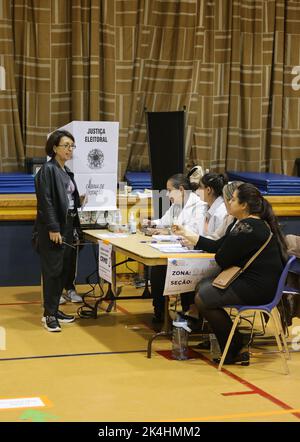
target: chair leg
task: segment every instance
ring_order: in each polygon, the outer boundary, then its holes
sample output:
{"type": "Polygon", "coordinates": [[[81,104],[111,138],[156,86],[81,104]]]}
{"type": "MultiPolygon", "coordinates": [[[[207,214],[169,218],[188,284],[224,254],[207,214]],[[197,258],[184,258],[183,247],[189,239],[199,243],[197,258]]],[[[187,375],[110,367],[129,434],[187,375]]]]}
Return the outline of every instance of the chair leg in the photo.
{"type": "Polygon", "coordinates": [[[260,312],[260,315],[261,323],[263,331],[262,336],[266,335],[265,334],[265,322],[264,317],[262,312],[260,312]]]}
{"type": "Polygon", "coordinates": [[[256,315],[256,310],[253,315],[253,319],[251,328],[251,332],[249,341],[247,345],[248,349],[249,350],[252,343],[253,343],[254,335],[254,327],[256,315]]]}
{"type": "Polygon", "coordinates": [[[238,312],[237,316],[236,316],[228,338],[223,352],[221,358],[218,368],[218,371],[221,371],[230,345],[236,328],[238,324],[240,318],[240,314],[238,312]]]}
{"type": "Polygon", "coordinates": [[[273,311],[269,314],[268,312],[269,317],[272,319],[274,327],[274,332],[277,344],[279,350],[280,356],[282,360],[284,370],[284,374],[289,374],[289,370],[284,352],[280,337],[279,333],[278,326],[275,315],[274,315],[273,311]]]}
{"type": "Polygon", "coordinates": [[[287,359],[291,359],[291,357],[284,332],[281,321],[281,318],[278,310],[276,306],[272,312],[276,323],[279,336],[280,337],[285,351],[285,355],[287,359]]]}

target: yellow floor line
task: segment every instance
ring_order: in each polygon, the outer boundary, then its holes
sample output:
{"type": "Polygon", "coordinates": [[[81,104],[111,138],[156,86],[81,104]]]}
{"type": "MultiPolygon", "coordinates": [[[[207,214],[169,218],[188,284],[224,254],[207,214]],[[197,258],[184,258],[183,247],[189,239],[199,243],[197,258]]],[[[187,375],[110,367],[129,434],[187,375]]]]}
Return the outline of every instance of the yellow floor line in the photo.
{"type": "Polygon", "coordinates": [[[293,413],[300,412],[300,409],[289,409],[287,410],[278,410],[256,413],[258,412],[244,413],[234,414],[220,415],[201,417],[190,418],[172,419],[166,421],[169,422],[187,422],[191,421],[192,422],[207,421],[211,420],[218,421],[226,419],[234,419],[252,417],[259,417],[276,415],[280,415],[293,413]]]}

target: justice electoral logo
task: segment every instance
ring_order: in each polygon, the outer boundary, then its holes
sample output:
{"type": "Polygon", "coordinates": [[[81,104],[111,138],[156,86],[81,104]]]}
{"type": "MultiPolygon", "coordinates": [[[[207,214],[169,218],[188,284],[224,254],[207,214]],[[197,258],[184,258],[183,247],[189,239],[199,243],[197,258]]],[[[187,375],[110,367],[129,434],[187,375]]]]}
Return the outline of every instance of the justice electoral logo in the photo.
{"type": "Polygon", "coordinates": [[[98,148],[93,148],[95,149],[90,150],[87,156],[88,166],[91,169],[100,169],[103,167],[104,159],[104,155],[102,151],[98,148]]]}

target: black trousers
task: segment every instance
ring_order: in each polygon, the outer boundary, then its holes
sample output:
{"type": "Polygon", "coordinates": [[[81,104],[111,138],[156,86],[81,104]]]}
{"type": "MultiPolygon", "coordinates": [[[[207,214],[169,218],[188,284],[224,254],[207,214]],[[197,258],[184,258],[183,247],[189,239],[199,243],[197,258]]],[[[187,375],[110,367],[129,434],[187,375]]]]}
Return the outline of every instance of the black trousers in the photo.
{"type": "MultiPolygon", "coordinates": [[[[68,265],[66,269],[66,273],[64,276],[64,284],[63,288],[67,290],[75,290],[75,283],[77,266],[78,250],[79,249],[75,250],[67,246],[69,250],[65,251],[69,254],[68,261],[69,261],[68,265]]],[[[69,244],[72,244],[72,240],[71,243],[69,244]]]]}
{"type": "Polygon", "coordinates": [[[167,266],[153,266],[150,273],[151,289],[151,293],[153,298],[153,302],[152,302],[156,316],[163,315],[165,306],[165,300],[163,294],[164,289],[165,281],[167,266]]]}
{"type": "MultiPolygon", "coordinates": [[[[64,244],[60,245],[56,245],[49,237],[49,232],[44,224],[38,224],[37,227],[39,239],[39,251],[41,262],[41,267],[43,282],[44,314],[46,316],[55,316],[58,310],[60,297],[64,288],[71,288],[74,280],[76,264],[76,249],[73,248],[64,244]]],[[[68,215],[66,224],[62,233],[63,241],[69,244],[73,244],[74,218],[68,215]]]]}

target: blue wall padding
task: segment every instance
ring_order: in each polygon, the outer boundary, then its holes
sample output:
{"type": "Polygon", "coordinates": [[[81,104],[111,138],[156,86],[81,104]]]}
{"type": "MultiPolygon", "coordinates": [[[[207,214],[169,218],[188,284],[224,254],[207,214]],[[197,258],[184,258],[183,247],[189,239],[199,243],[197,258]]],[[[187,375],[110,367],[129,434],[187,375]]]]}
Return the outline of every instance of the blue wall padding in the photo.
{"type": "Polygon", "coordinates": [[[14,174],[8,174],[2,173],[0,176],[0,194],[10,194],[31,193],[35,193],[34,180],[34,175],[16,173],[14,174]]]}
{"type": "Polygon", "coordinates": [[[133,172],[127,171],[125,175],[125,180],[127,181],[128,185],[132,186],[133,190],[143,190],[146,188],[151,190],[152,186],[151,176],[150,172],[133,172]]]}
{"type": "Polygon", "coordinates": [[[271,195],[300,195],[300,177],[290,176],[272,173],[244,172],[228,171],[227,173],[229,178],[231,181],[236,180],[252,183],[254,185],[264,194],[271,195]]]}

